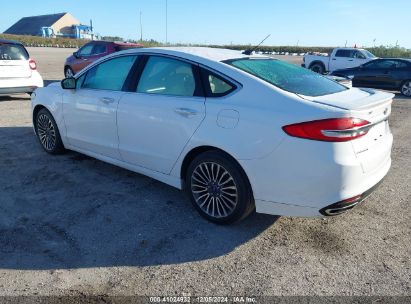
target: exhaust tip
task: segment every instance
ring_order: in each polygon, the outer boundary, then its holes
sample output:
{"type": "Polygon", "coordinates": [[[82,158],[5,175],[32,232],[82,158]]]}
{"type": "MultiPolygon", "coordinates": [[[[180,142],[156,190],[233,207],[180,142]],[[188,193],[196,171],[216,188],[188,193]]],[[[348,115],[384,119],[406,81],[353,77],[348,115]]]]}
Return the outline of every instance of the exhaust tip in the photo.
{"type": "Polygon", "coordinates": [[[366,199],[373,191],[379,187],[379,186],[383,181],[382,179],[381,181],[371,188],[362,194],[360,195],[355,196],[351,198],[343,200],[328,206],[324,208],[319,211],[322,215],[327,216],[336,216],[341,214],[349,210],[354,208],[357,205],[366,199]]]}

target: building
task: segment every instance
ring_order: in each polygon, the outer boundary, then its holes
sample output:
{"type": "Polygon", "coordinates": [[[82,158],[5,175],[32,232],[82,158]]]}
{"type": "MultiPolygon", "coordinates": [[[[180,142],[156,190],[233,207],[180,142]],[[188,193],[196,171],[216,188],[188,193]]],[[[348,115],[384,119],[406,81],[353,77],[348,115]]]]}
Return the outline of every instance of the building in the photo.
{"type": "Polygon", "coordinates": [[[16,23],[4,32],[4,34],[21,35],[41,36],[46,37],[67,37],[81,39],[93,39],[92,26],[83,25],[69,13],[58,13],[60,14],[43,15],[39,16],[25,17],[21,19],[16,23]]]}

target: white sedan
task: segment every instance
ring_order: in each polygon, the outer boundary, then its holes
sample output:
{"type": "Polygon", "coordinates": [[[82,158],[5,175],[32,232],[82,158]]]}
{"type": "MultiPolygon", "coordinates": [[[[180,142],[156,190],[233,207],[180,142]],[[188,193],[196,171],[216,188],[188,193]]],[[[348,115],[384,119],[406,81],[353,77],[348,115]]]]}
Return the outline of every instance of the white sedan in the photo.
{"type": "Polygon", "coordinates": [[[207,219],[219,223],[228,223],[244,218],[254,210],[261,213],[289,216],[317,217],[337,215],[357,205],[379,184],[390,168],[393,138],[388,123],[393,95],[373,90],[349,88],[303,68],[266,57],[255,55],[249,56],[237,51],[206,48],[149,48],[125,51],[103,58],[71,78],[36,91],[32,99],[34,129],[43,148],[51,154],[61,153],[67,148],[148,176],[180,189],[186,189],[196,209],[207,219]]]}
{"type": "Polygon", "coordinates": [[[39,87],[43,87],[43,79],[37,70],[37,66],[34,60],[29,58],[29,54],[23,45],[18,42],[10,40],[0,40],[0,94],[27,93],[31,93],[39,87]]]}

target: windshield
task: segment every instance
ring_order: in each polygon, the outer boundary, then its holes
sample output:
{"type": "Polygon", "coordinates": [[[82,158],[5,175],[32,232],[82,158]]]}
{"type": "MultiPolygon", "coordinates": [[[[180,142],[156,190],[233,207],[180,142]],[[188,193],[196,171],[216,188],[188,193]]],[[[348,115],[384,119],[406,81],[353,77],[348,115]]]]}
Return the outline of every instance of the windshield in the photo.
{"type": "Polygon", "coordinates": [[[368,58],[377,58],[375,55],[370,52],[366,50],[363,50],[364,55],[368,58]]]}
{"type": "Polygon", "coordinates": [[[237,59],[224,62],[257,77],[279,88],[292,93],[308,96],[321,96],[341,92],[348,89],[346,87],[332,80],[304,68],[278,60],[272,59],[256,59],[245,58],[241,59],[237,59]]]}
{"type": "Polygon", "coordinates": [[[24,47],[20,45],[10,44],[4,44],[0,43],[0,60],[27,60],[29,57],[27,52],[24,47]]]}

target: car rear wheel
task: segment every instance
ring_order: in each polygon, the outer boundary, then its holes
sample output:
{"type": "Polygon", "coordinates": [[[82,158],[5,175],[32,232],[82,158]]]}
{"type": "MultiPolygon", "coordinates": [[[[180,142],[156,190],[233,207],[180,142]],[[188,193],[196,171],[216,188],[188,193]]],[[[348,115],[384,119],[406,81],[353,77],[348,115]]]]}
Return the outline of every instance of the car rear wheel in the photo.
{"type": "Polygon", "coordinates": [[[313,63],[315,64],[311,65],[310,70],[312,70],[312,71],[320,74],[324,74],[325,70],[324,66],[320,63],[313,63]]]}
{"type": "Polygon", "coordinates": [[[66,67],[65,70],[65,77],[67,78],[74,77],[75,74],[71,67],[66,67]]]}
{"type": "Polygon", "coordinates": [[[54,119],[49,111],[45,109],[41,109],[36,115],[35,128],[37,136],[41,144],[45,151],[51,154],[60,154],[65,151],[64,146],[61,139],[57,125],[54,119]]]}
{"type": "Polygon", "coordinates": [[[254,205],[251,187],[245,174],[236,162],[221,152],[217,151],[210,151],[199,155],[193,160],[188,169],[186,179],[186,189],[194,206],[201,215],[210,221],[221,224],[227,224],[246,218],[254,209],[254,205]]]}
{"type": "Polygon", "coordinates": [[[401,87],[401,92],[404,96],[411,97],[411,80],[408,80],[404,82],[401,87]]]}

